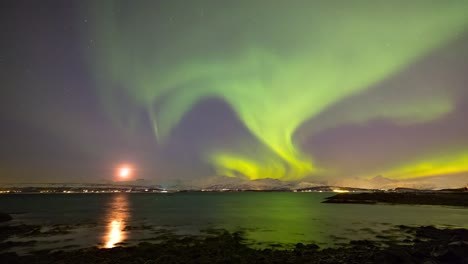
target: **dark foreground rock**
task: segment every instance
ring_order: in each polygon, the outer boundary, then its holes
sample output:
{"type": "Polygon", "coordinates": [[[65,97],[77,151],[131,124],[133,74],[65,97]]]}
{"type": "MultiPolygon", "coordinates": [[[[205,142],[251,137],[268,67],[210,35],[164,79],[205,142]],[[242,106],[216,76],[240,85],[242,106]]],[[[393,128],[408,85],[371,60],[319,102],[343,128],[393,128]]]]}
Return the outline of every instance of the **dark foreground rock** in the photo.
{"type": "Polygon", "coordinates": [[[7,239],[12,236],[21,236],[32,235],[36,234],[41,231],[40,230],[40,226],[32,225],[26,225],[23,224],[19,225],[10,225],[0,226],[0,241],[2,241],[7,239]]]}
{"type": "Polygon", "coordinates": [[[172,238],[161,244],[141,243],[137,246],[131,247],[119,247],[108,249],[89,248],[70,251],[57,251],[53,252],[43,251],[24,256],[19,256],[15,253],[11,252],[0,254],[0,263],[156,263],[210,263],[231,263],[235,264],[250,263],[368,263],[468,263],[468,229],[448,229],[442,230],[430,226],[417,228],[401,226],[399,228],[404,232],[414,235],[415,239],[411,243],[403,245],[396,244],[380,245],[372,241],[353,241],[346,245],[338,248],[332,248],[320,249],[317,245],[311,244],[307,245],[299,243],[292,249],[253,249],[242,243],[243,241],[241,234],[225,232],[216,236],[201,239],[196,237],[172,238]]]}
{"type": "Polygon", "coordinates": [[[2,222],[6,222],[12,220],[12,217],[8,214],[0,212],[0,223],[2,222]]]}
{"type": "Polygon", "coordinates": [[[350,203],[369,204],[380,203],[403,204],[435,205],[463,206],[468,207],[468,192],[456,192],[452,193],[434,192],[426,193],[428,192],[406,192],[402,193],[392,192],[375,192],[371,193],[341,193],[325,199],[324,203],[350,203]]]}
{"type": "MultiPolygon", "coordinates": [[[[23,238],[31,238],[44,237],[70,233],[69,229],[72,227],[64,225],[59,225],[53,226],[44,230],[38,225],[33,225],[19,224],[17,225],[0,225],[0,242],[5,241],[13,236],[23,238]]],[[[10,243],[1,243],[0,247],[7,245],[15,245],[10,243]]]]}

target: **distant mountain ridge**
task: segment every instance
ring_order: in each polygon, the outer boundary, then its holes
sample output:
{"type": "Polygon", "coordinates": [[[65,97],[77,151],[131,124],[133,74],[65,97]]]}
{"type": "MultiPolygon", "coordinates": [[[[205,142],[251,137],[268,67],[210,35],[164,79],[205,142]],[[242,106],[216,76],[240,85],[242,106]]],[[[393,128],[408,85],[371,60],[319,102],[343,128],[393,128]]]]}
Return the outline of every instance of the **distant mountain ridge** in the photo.
{"type": "Polygon", "coordinates": [[[380,175],[369,179],[349,178],[333,179],[325,180],[322,178],[310,177],[295,181],[283,181],[276,179],[267,178],[265,179],[251,180],[244,178],[238,178],[219,176],[214,176],[196,180],[186,181],[181,180],[174,184],[161,184],[169,189],[183,189],[192,190],[196,189],[203,190],[268,190],[299,190],[320,187],[328,187],[357,189],[364,189],[387,190],[398,188],[406,188],[422,190],[427,190],[450,189],[463,187],[468,185],[468,175],[459,175],[452,177],[453,181],[447,183],[446,178],[439,176],[423,178],[397,180],[387,178],[380,175]]]}
{"type": "Polygon", "coordinates": [[[138,179],[130,181],[120,181],[116,182],[108,181],[103,181],[96,183],[10,183],[0,184],[0,188],[19,187],[116,187],[121,187],[125,186],[129,187],[146,188],[144,187],[175,191],[182,190],[202,190],[211,191],[234,190],[249,190],[253,191],[272,190],[282,191],[291,190],[330,190],[335,189],[360,190],[388,190],[398,188],[420,190],[434,190],[459,188],[468,186],[468,175],[459,175],[453,178],[457,179],[449,183],[446,182],[444,177],[434,177],[410,179],[400,180],[390,179],[380,175],[369,179],[349,178],[333,179],[325,180],[322,178],[310,177],[296,181],[283,181],[271,178],[252,180],[245,178],[240,178],[220,176],[215,176],[196,179],[184,179],[154,180],[138,179]]]}

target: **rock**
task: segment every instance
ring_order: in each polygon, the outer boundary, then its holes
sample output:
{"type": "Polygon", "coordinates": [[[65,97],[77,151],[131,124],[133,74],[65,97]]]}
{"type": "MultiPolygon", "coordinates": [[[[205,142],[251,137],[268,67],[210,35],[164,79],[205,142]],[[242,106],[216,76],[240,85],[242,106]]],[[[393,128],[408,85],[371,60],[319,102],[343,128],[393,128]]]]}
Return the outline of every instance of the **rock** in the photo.
{"type": "Polygon", "coordinates": [[[460,261],[468,259],[468,242],[464,241],[456,241],[448,244],[448,248],[451,253],[456,256],[457,256],[460,261]]]}
{"type": "Polygon", "coordinates": [[[468,259],[468,242],[462,241],[455,241],[450,243],[446,246],[439,246],[435,248],[431,254],[435,258],[440,261],[451,263],[464,263],[463,261],[467,259],[468,259]]]}
{"type": "Polygon", "coordinates": [[[349,242],[350,245],[363,246],[373,246],[374,244],[374,242],[367,240],[353,240],[349,242]]]}
{"type": "Polygon", "coordinates": [[[398,247],[394,246],[384,250],[378,254],[377,255],[375,260],[379,263],[383,263],[387,264],[394,263],[405,264],[422,263],[419,261],[415,261],[409,252],[403,247],[398,247]]]}
{"type": "Polygon", "coordinates": [[[12,220],[12,218],[9,214],[3,213],[0,212],[0,222],[6,222],[12,220]]]}
{"type": "Polygon", "coordinates": [[[0,253],[0,259],[2,262],[3,263],[17,263],[18,261],[19,256],[14,252],[7,252],[5,253],[0,253]]]}
{"type": "Polygon", "coordinates": [[[304,244],[302,243],[297,243],[295,247],[296,249],[300,250],[305,248],[304,244]]]}
{"type": "Polygon", "coordinates": [[[311,250],[318,250],[320,247],[318,245],[314,244],[307,244],[305,247],[306,249],[311,250]]]}
{"type": "Polygon", "coordinates": [[[32,246],[38,242],[35,240],[30,240],[32,241],[18,242],[9,241],[1,243],[0,244],[0,250],[11,249],[9,248],[18,247],[28,247],[32,246]]]}
{"type": "Polygon", "coordinates": [[[436,258],[440,259],[449,254],[449,251],[447,247],[441,246],[437,246],[436,249],[435,247],[431,253],[432,256],[436,258]]]}
{"type": "Polygon", "coordinates": [[[466,241],[455,241],[450,243],[449,242],[448,247],[464,247],[466,249],[468,246],[468,242],[466,241]]]}
{"type": "Polygon", "coordinates": [[[428,260],[425,260],[421,263],[424,264],[438,264],[440,263],[435,260],[431,259],[426,259],[428,260]]]}
{"type": "MultiPolygon", "coordinates": [[[[383,246],[378,242],[369,240],[355,240],[337,248],[327,248],[320,250],[316,244],[297,243],[292,249],[274,247],[261,249],[250,248],[247,244],[239,243],[239,240],[244,240],[241,233],[237,235],[226,232],[203,239],[194,237],[178,236],[168,237],[164,242],[155,244],[143,242],[136,246],[118,247],[107,249],[96,247],[66,251],[52,251],[48,249],[40,251],[33,251],[31,255],[18,256],[14,254],[0,254],[0,263],[95,263],[182,263],[186,264],[213,263],[237,264],[258,263],[273,264],[312,263],[355,263],[364,264],[379,263],[383,264],[396,263],[404,263],[409,264],[416,263],[433,264],[456,263],[468,263],[468,240],[465,239],[467,232],[461,229],[437,229],[433,227],[407,227],[415,233],[418,229],[425,238],[414,244],[403,245],[392,242],[383,246]]],[[[0,225],[0,232],[2,227],[7,227],[8,234],[22,234],[31,230],[36,230],[37,226],[6,226],[0,225]]],[[[4,247],[27,245],[15,245],[10,242],[5,242],[4,247]]]]}

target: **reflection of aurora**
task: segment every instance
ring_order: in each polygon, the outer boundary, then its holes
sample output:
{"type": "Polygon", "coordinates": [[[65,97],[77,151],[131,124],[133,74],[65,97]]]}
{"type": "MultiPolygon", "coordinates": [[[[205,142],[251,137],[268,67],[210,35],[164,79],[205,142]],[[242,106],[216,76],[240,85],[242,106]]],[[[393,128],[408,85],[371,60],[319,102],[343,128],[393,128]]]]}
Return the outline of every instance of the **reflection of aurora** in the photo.
{"type": "MultiPolygon", "coordinates": [[[[184,3],[183,8],[169,4],[151,8],[146,4],[132,3],[132,7],[115,2],[96,9],[97,28],[94,36],[98,57],[96,70],[102,78],[110,81],[111,85],[102,85],[103,101],[116,121],[129,127],[143,107],[151,119],[156,137],[163,143],[181,119],[197,102],[206,97],[220,97],[230,105],[247,128],[269,150],[253,155],[239,150],[246,145],[241,143],[228,149],[206,149],[205,157],[221,174],[229,176],[245,175],[251,179],[266,178],[297,179],[317,172],[321,164],[314,164],[312,157],[302,154],[292,137],[300,125],[347,97],[361,93],[442,45],[454,39],[468,24],[466,17],[467,1],[434,2],[416,1],[359,1],[347,6],[341,1],[298,1],[294,3],[276,1],[265,6],[263,1],[239,3],[237,7],[212,5],[203,8],[200,13],[200,3],[184,3]],[[135,107],[121,109],[118,98],[123,95],[130,97],[135,107]]],[[[378,110],[355,112],[354,116],[338,116],[324,123],[314,124],[313,132],[345,122],[364,122],[375,118],[402,119],[414,122],[427,121],[438,117],[453,109],[449,98],[434,99],[427,108],[427,101],[410,101],[393,111],[384,106],[378,110]],[[425,112],[418,111],[423,105],[425,112]]]]}
{"type": "Polygon", "coordinates": [[[125,225],[129,218],[128,207],[128,195],[123,193],[118,194],[113,194],[112,200],[105,218],[108,223],[106,232],[103,237],[104,245],[105,248],[112,248],[117,244],[123,241],[126,237],[125,232],[123,232],[125,225]]]}
{"type": "MultiPolygon", "coordinates": [[[[248,215],[248,222],[236,224],[248,227],[246,234],[246,238],[256,243],[265,244],[273,243],[275,244],[279,242],[286,244],[297,243],[297,241],[304,241],[311,242],[324,241],[323,232],[314,221],[324,214],[312,206],[311,201],[307,196],[301,193],[286,193],[279,195],[272,193],[264,193],[260,194],[254,193],[244,194],[246,200],[251,200],[257,202],[248,204],[244,203],[241,207],[242,211],[237,212],[237,214],[248,215]],[[262,196],[262,200],[257,198],[262,196]]],[[[225,212],[232,212],[232,207],[225,212]]],[[[239,221],[244,218],[238,218],[239,221]]]]}

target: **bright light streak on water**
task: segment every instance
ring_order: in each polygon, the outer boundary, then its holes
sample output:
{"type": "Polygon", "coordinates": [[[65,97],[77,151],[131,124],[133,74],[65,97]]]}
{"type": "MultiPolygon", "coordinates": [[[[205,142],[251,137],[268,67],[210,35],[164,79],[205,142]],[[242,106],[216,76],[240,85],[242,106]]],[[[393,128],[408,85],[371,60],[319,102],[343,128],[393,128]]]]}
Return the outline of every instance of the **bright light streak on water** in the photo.
{"type": "Polygon", "coordinates": [[[104,248],[110,248],[115,247],[117,243],[123,242],[126,238],[126,233],[123,231],[125,227],[125,223],[127,222],[129,217],[128,212],[128,196],[125,194],[119,194],[114,197],[111,205],[109,209],[108,208],[107,218],[109,222],[107,226],[107,231],[104,235],[103,240],[105,244],[104,248]]]}

